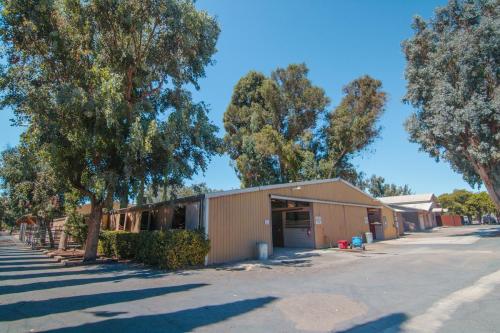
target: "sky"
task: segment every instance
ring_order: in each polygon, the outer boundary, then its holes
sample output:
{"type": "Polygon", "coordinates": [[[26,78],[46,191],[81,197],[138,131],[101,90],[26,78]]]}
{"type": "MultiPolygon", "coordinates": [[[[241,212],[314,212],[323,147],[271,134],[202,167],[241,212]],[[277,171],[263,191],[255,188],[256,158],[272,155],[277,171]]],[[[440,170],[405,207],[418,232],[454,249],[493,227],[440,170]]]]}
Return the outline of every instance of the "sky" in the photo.
{"type": "MultiPolygon", "coordinates": [[[[306,63],[312,83],[323,88],[331,101],[330,110],[340,102],[342,87],[357,77],[367,74],[382,81],[384,91],[388,92],[388,101],[385,112],[380,122],[382,128],[381,137],[366,151],[354,159],[354,164],[367,175],[375,174],[384,177],[388,183],[408,184],[415,193],[434,193],[438,195],[459,188],[472,189],[463,180],[461,175],[453,172],[446,162],[437,162],[425,153],[419,151],[419,146],[409,142],[403,123],[412,111],[412,107],[402,103],[406,84],[404,78],[405,59],[401,49],[401,42],[412,35],[412,17],[417,14],[427,19],[431,16],[435,7],[445,5],[446,0],[387,0],[383,1],[357,0],[332,1],[324,0],[246,0],[199,0],[196,6],[216,17],[221,29],[217,47],[218,51],[214,56],[215,64],[207,68],[205,77],[199,81],[200,90],[193,93],[195,100],[205,102],[210,108],[209,118],[220,128],[219,136],[224,136],[222,118],[230,99],[233,88],[239,79],[253,69],[268,75],[277,67],[284,67],[292,63],[306,63]]],[[[195,176],[189,183],[205,182],[211,188],[227,190],[241,187],[228,156],[213,157],[206,171],[195,176]]],[[[5,110],[0,112],[0,149],[15,145],[22,130],[11,126],[9,120],[13,115],[5,110]]]]}

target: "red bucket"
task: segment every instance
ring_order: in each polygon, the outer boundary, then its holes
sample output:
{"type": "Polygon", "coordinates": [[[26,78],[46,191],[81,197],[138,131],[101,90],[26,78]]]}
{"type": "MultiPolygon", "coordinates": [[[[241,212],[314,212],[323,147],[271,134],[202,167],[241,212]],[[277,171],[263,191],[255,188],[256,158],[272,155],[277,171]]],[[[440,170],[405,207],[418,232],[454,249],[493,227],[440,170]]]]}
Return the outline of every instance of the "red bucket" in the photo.
{"type": "Polygon", "coordinates": [[[341,249],[347,249],[348,247],[348,241],[346,240],[339,240],[338,243],[338,248],[341,249]]]}

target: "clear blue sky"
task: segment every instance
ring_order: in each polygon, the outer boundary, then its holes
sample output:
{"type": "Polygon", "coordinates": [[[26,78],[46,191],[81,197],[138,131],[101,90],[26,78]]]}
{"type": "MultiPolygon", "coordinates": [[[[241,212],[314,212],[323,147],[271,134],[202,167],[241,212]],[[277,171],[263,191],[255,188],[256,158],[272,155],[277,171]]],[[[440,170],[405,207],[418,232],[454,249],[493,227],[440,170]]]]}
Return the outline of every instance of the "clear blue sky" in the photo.
{"type": "MultiPolygon", "coordinates": [[[[444,5],[447,1],[403,1],[397,0],[375,1],[350,1],[246,0],[204,0],[197,3],[198,7],[206,10],[217,18],[222,30],[218,43],[218,51],[215,56],[216,64],[207,69],[207,77],[200,81],[201,89],[193,95],[209,104],[211,109],[210,118],[221,128],[219,135],[223,135],[222,116],[230,99],[232,90],[239,78],[252,69],[268,74],[277,67],[284,67],[291,63],[305,62],[310,70],[310,78],[314,84],[323,87],[332,101],[330,108],[340,102],[342,86],[358,76],[368,74],[382,81],[385,90],[389,96],[386,112],[380,121],[383,128],[381,137],[369,150],[355,160],[355,164],[368,175],[375,174],[385,177],[388,182],[407,184],[417,193],[432,192],[438,194],[458,188],[470,188],[462,179],[461,175],[454,173],[445,162],[437,163],[425,154],[418,151],[418,146],[408,142],[408,136],[403,127],[404,120],[411,113],[411,107],[400,102],[405,91],[404,69],[405,63],[400,44],[402,40],[410,36],[412,18],[416,13],[428,19],[435,7],[444,5]]],[[[239,182],[227,156],[214,158],[205,174],[197,175],[191,182],[205,182],[211,187],[219,189],[239,188],[239,182]]],[[[12,115],[7,112],[0,112],[0,148],[17,144],[20,129],[11,127],[8,120],[12,115]]]]}

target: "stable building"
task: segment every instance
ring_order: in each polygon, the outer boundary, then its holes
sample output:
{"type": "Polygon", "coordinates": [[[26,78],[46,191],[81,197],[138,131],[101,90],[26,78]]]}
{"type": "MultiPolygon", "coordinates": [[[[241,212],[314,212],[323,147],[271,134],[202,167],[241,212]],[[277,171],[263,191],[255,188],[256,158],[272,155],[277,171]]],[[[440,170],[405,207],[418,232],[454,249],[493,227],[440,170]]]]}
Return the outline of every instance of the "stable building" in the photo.
{"type": "Polygon", "coordinates": [[[442,225],[441,218],[441,214],[443,210],[440,206],[435,195],[431,193],[419,194],[383,197],[377,198],[383,203],[390,206],[398,213],[400,213],[404,221],[404,227],[406,231],[422,231],[442,225]]]}
{"type": "Polygon", "coordinates": [[[252,258],[256,257],[256,243],[261,242],[267,243],[270,256],[276,247],[303,248],[314,249],[332,247],[341,239],[349,240],[354,236],[362,236],[370,230],[376,240],[392,239],[398,237],[400,230],[395,210],[375,199],[346,181],[339,179],[326,179],[264,186],[210,193],[149,205],[136,206],[109,212],[103,219],[103,229],[139,231],[144,230],[186,229],[203,228],[211,242],[211,248],[206,261],[208,265],[252,258]]]}

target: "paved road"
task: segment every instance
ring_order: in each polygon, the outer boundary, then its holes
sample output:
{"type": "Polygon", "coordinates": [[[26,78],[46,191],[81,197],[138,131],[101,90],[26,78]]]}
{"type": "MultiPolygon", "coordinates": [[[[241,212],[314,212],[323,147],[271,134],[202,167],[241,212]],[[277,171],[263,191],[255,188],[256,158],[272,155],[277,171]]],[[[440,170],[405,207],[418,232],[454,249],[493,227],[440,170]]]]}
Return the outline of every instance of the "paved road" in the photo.
{"type": "Polygon", "coordinates": [[[38,253],[18,246],[7,236],[0,236],[0,332],[181,332],[192,331],[215,332],[325,332],[500,332],[500,324],[500,232],[492,227],[463,227],[443,229],[370,245],[364,253],[328,250],[305,252],[282,252],[281,257],[267,263],[246,262],[230,266],[170,273],[119,264],[65,268],[38,253]]]}

